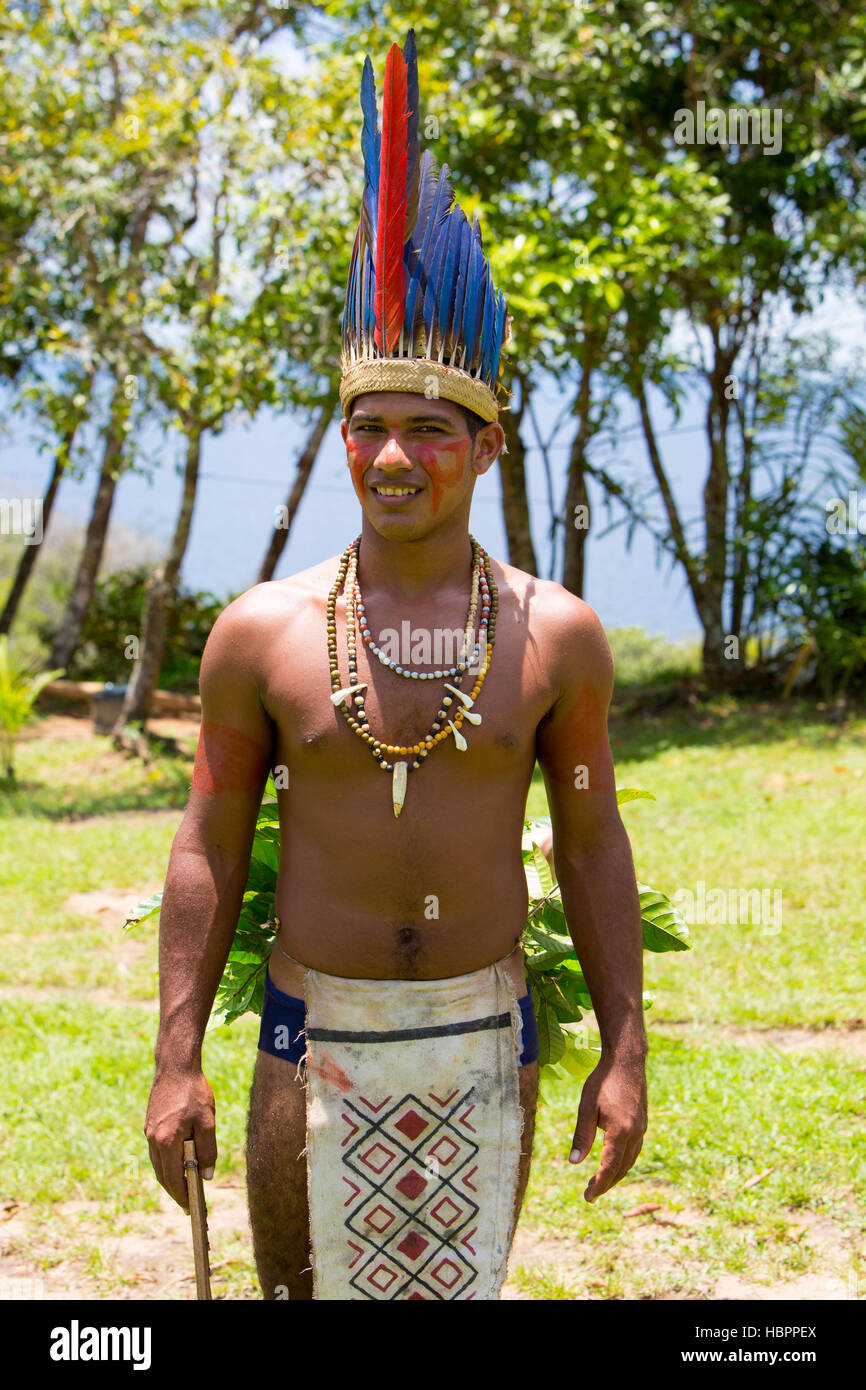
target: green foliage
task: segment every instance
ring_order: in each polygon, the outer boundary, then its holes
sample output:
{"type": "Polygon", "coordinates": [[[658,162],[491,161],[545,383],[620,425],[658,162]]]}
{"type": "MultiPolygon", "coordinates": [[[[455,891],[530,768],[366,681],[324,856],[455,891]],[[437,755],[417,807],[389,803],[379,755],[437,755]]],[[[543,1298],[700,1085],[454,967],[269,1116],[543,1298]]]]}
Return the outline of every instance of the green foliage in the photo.
{"type": "Polygon", "coordinates": [[[13,782],[15,776],[14,763],[14,748],[20,729],[32,717],[34,704],[42,689],[50,682],[63,674],[62,670],[46,671],[36,674],[22,666],[10,652],[8,638],[4,634],[0,639],[0,749],[5,777],[13,782]]]}
{"type": "Polygon", "coordinates": [[[610,628],[607,632],[615,667],[617,689],[621,691],[630,686],[644,686],[668,683],[682,676],[697,673],[700,667],[700,641],[685,641],[674,643],[661,635],[651,634],[639,627],[610,628]]]}
{"type": "MultiPolygon", "coordinates": [[[[128,679],[133,665],[124,652],[128,637],[139,634],[145,586],[149,575],[147,566],[141,565],[132,569],[116,572],[97,583],[86,616],[80,645],[70,667],[70,678],[80,680],[108,680],[120,685],[128,679]]],[[[227,602],[206,591],[194,592],[181,589],[169,595],[166,607],[166,638],[164,659],[160,671],[160,688],[193,692],[197,690],[200,661],[209,632],[227,602]]],[[[54,634],[44,624],[39,633],[49,643],[54,634]]]]}
{"type": "Polygon", "coordinates": [[[790,562],[787,584],[777,611],[789,639],[798,645],[804,644],[815,665],[815,675],[826,699],[843,694],[847,689],[866,689],[866,549],[859,543],[825,536],[816,544],[805,544],[790,562]]]}
{"type": "MultiPolygon", "coordinates": [[[[556,1079],[566,1075],[583,1081],[599,1060],[600,1050],[580,1021],[593,1004],[569,933],[562,902],[540,842],[549,819],[525,820],[522,853],[530,894],[529,912],[523,935],[526,974],[534,1004],[540,1039],[539,1065],[544,1079],[556,1079]]],[[[275,894],[280,848],[276,788],[269,777],[254,836],[249,873],[235,935],[207,1029],[230,1023],[247,1012],[261,1015],[267,966],[276,931],[275,894]]],[[[689,928],[680,914],[661,891],[638,883],[645,950],[656,952],[690,949],[689,928]]],[[[127,928],[157,917],[162,894],[158,893],[136,907],[127,920],[127,928]]],[[[650,792],[633,788],[617,789],[618,805],[637,799],[654,799],[650,792]]],[[[644,1009],[652,1001],[644,994],[644,1009]]]]}
{"type": "MultiPolygon", "coordinates": [[[[539,1029],[540,1047],[539,1062],[544,1081],[569,1076],[583,1081],[599,1060],[600,1052],[581,1022],[584,1014],[592,1009],[591,997],[569,931],[558,886],[554,883],[538,841],[549,821],[541,818],[525,821],[522,853],[530,891],[530,909],[523,937],[525,965],[539,1029]]],[[[663,893],[638,882],[644,949],[654,952],[690,949],[689,930],[682,916],[663,893]]],[[[654,799],[648,791],[632,788],[617,788],[617,800],[620,805],[636,799],[654,799]]],[[[644,1008],[649,1007],[650,999],[645,993],[644,1008]]]]}

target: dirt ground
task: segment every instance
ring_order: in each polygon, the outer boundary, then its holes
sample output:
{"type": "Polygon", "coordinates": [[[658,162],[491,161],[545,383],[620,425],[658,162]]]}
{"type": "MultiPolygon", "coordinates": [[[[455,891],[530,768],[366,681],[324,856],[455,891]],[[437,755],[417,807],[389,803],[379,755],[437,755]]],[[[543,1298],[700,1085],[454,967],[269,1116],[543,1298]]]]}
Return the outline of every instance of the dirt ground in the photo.
{"type": "MultiPolygon", "coordinates": [[[[101,1269],[98,1284],[88,1273],[86,1256],[67,1253],[48,1227],[40,1244],[42,1269],[16,1254],[16,1247],[32,1244],[41,1213],[24,1205],[8,1203],[0,1211],[0,1295],[51,1300],[188,1300],[196,1298],[188,1218],[164,1195],[157,1213],[133,1212],[122,1217],[118,1233],[107,1238],[95,1222],[96,1204],[85,1200],[65,1202],[54,1210],[67,1234],[71,1223],[77,1243],[98,1242],[101,1269]]],[[[760,1284],[732,1273],[701,1281],[698,1294],[677,1293],[684,1260],[675,1234],[692,1232],[706,1218],[697,1210],[668,1211],[663,1207],[650,1211],[635,1208],[631,1258],[645,1271],[654,1271],[662,1288],[669,1277],[671,1291],[654,1295],[661,1299],[818,1301],[863,1297],[848,1287],[844,1274],[825,1271],[845,1268],[848,1248],[843,1230],[831,1219],[804,1212],[792,1213],[792,1239],[806,1238],[824,1272],[807,1272],[790,1281],[760,1284]]],[[[208,1219],[214,1297],[258,1299],[258,1291],[246,1277],[227,1294],[224,1277],[231,1266],[244,1266],[251,1246],[244,1189],[239,1183],[207,1183],[208,1219]]],[[[535,1237],[528,1231],[519,1229],[512,1249],[509,1270],[522,1266],[543,1271],[573,1290],[580,1299],[602,1299],[580,1243],[535,1237]]],[[[510,1278],[501,1294],[504,1300],[528,1300],[532,1297],[510,1278]]]]}

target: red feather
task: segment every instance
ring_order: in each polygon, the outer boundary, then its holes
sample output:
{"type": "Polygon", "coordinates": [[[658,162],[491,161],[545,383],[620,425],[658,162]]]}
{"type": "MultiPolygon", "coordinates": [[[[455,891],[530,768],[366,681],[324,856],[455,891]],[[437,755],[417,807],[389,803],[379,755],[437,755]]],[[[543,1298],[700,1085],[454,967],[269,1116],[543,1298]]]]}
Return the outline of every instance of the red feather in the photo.
{"type": "Polygon", "coordinates": [[[396,42],[388,52],[384,79],[375,271],[375,343],[387,355],[397,341],[404,319],[405,281],[403,259],[405,238],[408,111],[407,106],[407,64],[396,42]]]}

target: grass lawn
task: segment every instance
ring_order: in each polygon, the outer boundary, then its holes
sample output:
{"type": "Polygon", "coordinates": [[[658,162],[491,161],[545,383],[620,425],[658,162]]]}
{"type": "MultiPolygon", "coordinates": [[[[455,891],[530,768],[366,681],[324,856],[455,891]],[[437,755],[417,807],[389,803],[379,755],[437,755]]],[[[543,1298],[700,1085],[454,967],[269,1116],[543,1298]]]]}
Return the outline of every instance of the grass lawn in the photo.
{"type": "MultiPolygon", "coordinates": [[[[864,908],[862,868],[866,719],[835,725],[806,705],[741,707],[721,701],[653,715],[614,716],[611,730],[619,784],[649,788],[657,798],[623,807],[639,879],[667,891],[763,892],[782,909],[772,919],[727,921],[719,910],[693,922],[693,951],[646,957],[646,985],[656,1000],[648,1016],[650,1127],[637,1165],[619,1186],[590,1206],[581,1195],[601,1147],[577,1170],[566,1163],[579,1096],[565,1081],[548,1086],[539,1118],[533,1173],[512,1261],[509,1296],[528,1299],[760,1297],[780,1288],[794,1298],[864,1297],[866,1278],[860,1223],[864,1169],[864,908]]],[[[152,1177],[142,1132],[156,1022],[156,940],[149,928],[123,936],[124,904],[160,885],[189,782],[194,730],[180,758],[158,757],[149,769],[112,751],[105,737],[53,735],[49,717],[19,746],[19,789],[0,791],[2,919],[0,1051],[5,1082],[0,1099],[0,1278],[37,1275],[47,1295],[190,1298],[188,1231],[152,1177]]],[[[247,1093],[255,1055],[256,1022],[249,1018],[206,1041],[206,1071],[216,1094],[220,1163],[209,1187],[215,1292],[222,1297],[256,1297],[243,1197],[243,1144],[247,1093]]],[[[529,814],[547,812],[539,779],[530,790],[529,814]]]]}

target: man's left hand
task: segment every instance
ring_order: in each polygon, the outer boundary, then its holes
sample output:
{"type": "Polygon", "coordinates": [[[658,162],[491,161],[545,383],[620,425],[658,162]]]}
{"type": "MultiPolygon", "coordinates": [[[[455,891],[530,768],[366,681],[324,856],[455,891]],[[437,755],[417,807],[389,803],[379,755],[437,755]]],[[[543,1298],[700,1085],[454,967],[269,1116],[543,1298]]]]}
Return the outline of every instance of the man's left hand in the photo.
{"type": "Polygon", "coordinates": [[[598,1127],[606,1132],[599,1167],[589,1181],[584,1193],[585,1200],[591,1202],[619,1182],[633,1166],[641,1149],[647,1125],[647,1099],[644,1057],[603,1056],[583,1085],[570,1161],[576,1163],[583,1161],[592,1147],[598,1127]]]}

